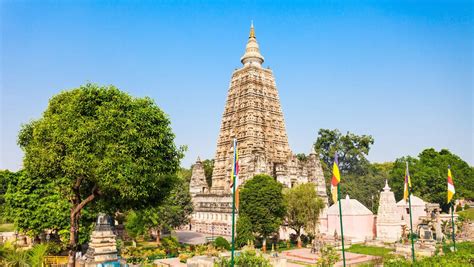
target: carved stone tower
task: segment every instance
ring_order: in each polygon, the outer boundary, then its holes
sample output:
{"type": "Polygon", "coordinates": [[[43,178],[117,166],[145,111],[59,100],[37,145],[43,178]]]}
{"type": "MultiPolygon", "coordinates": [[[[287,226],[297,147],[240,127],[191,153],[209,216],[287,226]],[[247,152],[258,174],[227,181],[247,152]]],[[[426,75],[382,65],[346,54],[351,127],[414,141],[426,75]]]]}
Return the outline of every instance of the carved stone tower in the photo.
{"type": "MultiPolygon", "coordinates": [[[[261,55],[252,23],[244,55],[241,58],[242,68],[233,71],[221,124],[214,161],[214,165],[211,188],[207,188],[201,162],[197,161],[193,168],[190,186],[195,209],[191,223],[191,227],[194,231],[226,235],[230,234],[231,228],[232,197],[230,185],[233,156],[233,139],[237,137],[239,156],[239,179],[242,184],[247,180],[260,173],[268,174],[288,188],[298,184],[311,182],[315,183],[317,193],[327,205],[327,197],[325,183],[319,158],[314,152],[306,157],[296,157],[290,149],[278,93],[272,71],[268,68],[263,68],[264,57],[261,55]]],[[[325,217],[326,208],[321,218],[325,217]]]]}
{"type": "Polygon", "coordinates": [[[274,167],[278,164],[286,163],[292,154],[288,142],[283,115],[275,82],[272,71],[261,67],[264,59],[260,53],[253,26],[252,24],[245,52],[241,59],[244,66],[233,73],[222,119],[217,145],[213,175],[212,192],[230,192],[230,179],[232,155],[232,141],[235,136],[238,140],[239,157],[241,169],[239,177],[243,182],[257,173],[266,173],[276,177],[274,167]]]}

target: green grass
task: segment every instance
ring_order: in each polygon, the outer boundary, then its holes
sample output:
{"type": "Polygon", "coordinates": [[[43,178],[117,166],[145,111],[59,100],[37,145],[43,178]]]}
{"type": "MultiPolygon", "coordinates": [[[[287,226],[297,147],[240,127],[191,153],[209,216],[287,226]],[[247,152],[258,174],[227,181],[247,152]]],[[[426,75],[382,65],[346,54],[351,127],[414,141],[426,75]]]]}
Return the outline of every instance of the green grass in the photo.
{"type": "Polygon", "coordinates": [[[0,232],[13,232],[14,230],[14,225],[12,224],[0,224],[0,232]]]}
{"type": "Polygon", "coordinates": [[[367,255],[380,256],[382,257],[388,254],[393,251],[393,249],[385,248],[382,247],[368,246],[358,244],[354,244],[356,245],[353,245],[348,249],[346,251],[354,253],[363,254],[367,255]]]}
{"type": "Polygon", "coordinates": [[[474,208],[470,208],[468,209],[467,209],[463,211],[458,212],[459,215],[463,217],[472,221],[474,221],[474,208]]]}

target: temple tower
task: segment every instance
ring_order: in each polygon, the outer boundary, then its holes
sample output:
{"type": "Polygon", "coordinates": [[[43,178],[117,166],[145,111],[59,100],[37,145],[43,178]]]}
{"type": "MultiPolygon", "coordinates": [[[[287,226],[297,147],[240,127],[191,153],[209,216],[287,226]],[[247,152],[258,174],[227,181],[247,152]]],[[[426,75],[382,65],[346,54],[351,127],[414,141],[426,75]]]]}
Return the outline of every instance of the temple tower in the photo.
{"type": "MultiPolygon", "coordinates": [[[[254,28],[252,23],[244,54],[241,58],[242,68],[235,70],[232,74],[224,111],[222,117],[215,156],[211,188],[207,188],[201,162],[197,161],[193,168],[190,187],[195,207],[190,227],[194,230],[200,232],[227,235],[231,232],[232,195],[230,186],[233,155],[233,139],[237,138],[238,142],[239,162],[239,179],[242,184],[257,174],[268,174],[287,187],[292,187],[298,184],[311,182],[315,183],[317,193],[327,205],[327,197],[322,168],[318,155],[313,151],[308,156],[301,158],[296,157],[290,149],[283,114],[273,73],[269,68],[262,67],[265,58],[261,55],[254,28]]],[[[324,209],[321,218],[326,218],[325,214],[328,209],[324,209]]]]}
{"type": "Polygon", "coordinates": [[[265,173],[275,176],[275,168],[276,164],[286,163],[292,154],[290,149],[278,93],[272,71],[261,66],[265,59],[260,53],[259,46],[256,39],[254,28],[252,24],[244,55],[240,57],[243,67],[233,72],[231,80],[218,138],[213,175],[212,192],[230,192],[230,181],[231,165],[233,150],[232,143],[233,137],[238,139],[239,160],[241,168],[239,177],[244,181],[258,173],[265,173]]]}

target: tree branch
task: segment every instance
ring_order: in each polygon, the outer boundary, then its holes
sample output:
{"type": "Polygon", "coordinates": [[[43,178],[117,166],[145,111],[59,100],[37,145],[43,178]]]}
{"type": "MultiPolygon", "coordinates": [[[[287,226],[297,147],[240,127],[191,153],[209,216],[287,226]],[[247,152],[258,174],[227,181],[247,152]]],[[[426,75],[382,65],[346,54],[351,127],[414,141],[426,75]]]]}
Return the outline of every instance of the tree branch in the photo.
{"type": "Polygon", "coordinates": [[[92,190],[92,194],[90,195],[81,202],[74,208],[73,213],[74,215],[81,211],[84,206],[94,200],[97,196],[101,195],[101,193],[96,184],[93,188],[92,190]]]}

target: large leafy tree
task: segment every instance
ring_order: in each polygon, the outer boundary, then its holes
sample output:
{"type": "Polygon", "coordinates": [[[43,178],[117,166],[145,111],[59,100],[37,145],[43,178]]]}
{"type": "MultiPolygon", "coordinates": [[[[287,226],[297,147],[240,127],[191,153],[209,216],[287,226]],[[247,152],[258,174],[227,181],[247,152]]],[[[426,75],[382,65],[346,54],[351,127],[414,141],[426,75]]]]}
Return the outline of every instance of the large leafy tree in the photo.
{"type": "Polygon", "coordinates": [[[240,207],[239,216],[246,216],[250,221],[253,227],[253,232],[263,239],[263,248],[266,249],[266,238],[271,235],[277,232],[286,213],[282,191],[283,186],[272,177],[264,174],[260,174],[255,176],[246,182],[240,192],[240,207]]]}
{"type": "Polygon", "coordinates": [[[448,211],[449,207],[447,203],[447,169],[450,164],[452,173],[456,190],[455,198],[459,198],[474,199],[474,172],[472,167],[458,156],[445,149],[441,149],[439,152],[432,148],[423,150],[416,159],[408,156],[400,158],[395,161],[394,166],[390,174],[392,188],[395,193],[397,199],[401,199],[403,195],[403,187],[406,164],[408,161],[411,179],[413,194],[422,198],[423,200],[434,203],[439,203],[444,211],[448,211]]]}
{"type": "Polygon", "coordinates": [[[364,175],[354,174],[346,174],[342,176],[343,182],[340,184],[341,188],[341,198],[347,194],[353,198],[358,200],[365,206],[375,213],[377,212],[380,194],[381,189],[384,187],[385,181],[389,179],[389,169],[394,163],[372,163],[365,166],[366,170],[364,175]]]}
{"type": "Polygon", "coordinates": [[[373,136],[367,135],[358,135],[348,132],[344,135],[337,129],[332,130],[328,129],[319,129],[318,136],[314,146],[315,150],[319,155],[325,164],[327,171],[327,167],[332,165],[335,153],[337,153],[339,160],[339,168],[342,173],[365,174],[365,168],[368,163],[366,157],[369,153],[370,147],[374,142],[373,136]]]}
{"type": "MultiPolygon", "coordinates": [[[[47,191],[62,204],[55,217],[63,219],[67,213],[69,228],[70,267],[74,265],[74,253],[78,244],[78,231],[82,214],[85,208],[95,204],[106,210],[111,210],[141,207],[159,203],[167,196],[174,183],[174,175],[178,169],[182,151],[175,146],[169,119],[150,98],[134,98],[112,86],[102,87],[92,84],[87,84],[79,88],[62,92],[51,99],[47,108],[42,117],[23,126],[19,135],[19,143],[25,154],[24,160],[25,176],[21,176],[34,185],[28,188],[27,184],[19,194],[47,195],[47,191]]],[[[17,200],[22,202],[28,199],[23,200],[17,195],[17,200]]],[[[41,205],[37,208],[46,208],[41,205]]]]}
{"type": "Polygon", "coordinates": [[[287,212],[286,217],[288,226],[296,232],[299,247],[301,247],[301,230],[304,229],[309,233],[315,234],[315,231],[320,212],[324,207],[324,202],[317,195],[315,188],[315,184],[311,183],[306,183],[284,190],[284,198],[287,212]]]}
{"type": "Polygon", "coordinates": [[[156,233],[156,240],[157,244],[160,244],[161,232],[166,229],[170,230],[176,227],[189,223],[190,217],[193,210],[193,206],[191,196],[189,192],[188,183],[185,179],[180,179],[180,181],[170,194],[159,206],[155,206],[131,212],[127,217],[126,227],[132,234],[134,236],[146,235],[150,230],[154,230],[156,233]]]}

